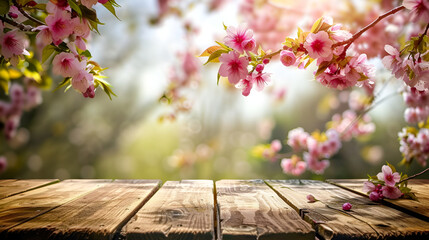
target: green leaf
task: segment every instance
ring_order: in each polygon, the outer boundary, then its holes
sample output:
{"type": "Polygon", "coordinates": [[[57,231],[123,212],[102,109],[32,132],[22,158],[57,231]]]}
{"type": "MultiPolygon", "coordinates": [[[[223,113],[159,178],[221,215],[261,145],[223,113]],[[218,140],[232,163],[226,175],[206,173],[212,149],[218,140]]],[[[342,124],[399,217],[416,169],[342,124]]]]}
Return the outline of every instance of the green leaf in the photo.
{"type": "Polygon", "coordinates": [[[310,32],[313,33],[315,33],[320,29],[321,25],[322,18],[319,18],[313,25],[310,32]]]}
{"type": "Polygon", "coordinates": [[[223,23],[222,23],[225,31],[226,29],[227,31],[227,26],[223,23]]]}
{"type": "Polygon", "coordinates": [[[219,85],[220,75],[218,72],[217,77],[217,85],[219,85]]]}
{"type": "Polygon", "coordinates": [[[304,67],[305,70],[314,60],[315,59],[310,58],[304,67]]]}
{"type": "Polygon", "coordinates": [[[397,172],[395,167],[391,164],[387,162],[386,162],[388,166],[392,169],[392,172],[397,172]]]}
{"type": "Polygon", "coordinates": [[[219,46],[215,46],[217,45],[213,46],[212,46],[208,48],[202,53],[201,54],[199,57],[204,57],[209,56],[214,52],[217,50],[223,49],[219,46]]]}
{"type": "Polygon", "coordinates": [[[321,64],[320,64],[317,71],[315,75],[316,77],[325,71],[329,66],[330,62],[325,62],[321,64]]]}
{"type": "Polygon", "coordinates": [[[51,45],[48,45],[43,49],[42,54],[42,63],[44,63],[55,51],[55,46],[51,45]]]}
{"type": "Polygon", "coordinates": [[[78,5],[77,4],[74,0],[67,0],[71,8],[77,13],[79,17],[82,17],[82,12],[78,5]]]}
{"type": "Polygon", "coordinates": [[[88,59],[92,57],[91,53],[87,50],[83,51],[80,55],[82,55],[88,58],[88,59]]]}
{"type": "Polygon", "coordinates": [[[61,88],[68,84],[70,84],[71,80],[71,78],[69,77],[66,78],[53,90],[56,91],[61,88]]]}
{"type": "Polygon", "coordinates": [[[0,0],[0,15],[4,15],[8,13],[9,13],[10,5],[11,7],[11,2],[8,0],[4,1],[6,0],[2,0],[1,2],[0,0]]]}
{"type": "Polygon", "coordinates": [[[10,82],[5,79],[1,78],[0,79],[0,88],[2,88],[6,95],[8,95],[10,84],[10,82]]]}
{"type": "Polygon", "coordinates": [[[114,3],[115,4],[118,6],[120,6],[112,0],[109,0],[109,1],[102,5],[110,12],[119,20],[120,20],[116,14],[114,3]]]}
{"type": "Polygon", "coordinates": [[[217,41],[215,41],[216,43],[226,50],[230,50],[232,48],[230,48],[224,44],[217,41]]]}
{"type": "Polygon", "coordinates": [[[222,55],[220,54],[227,53],[228,53],[228,51],[223,49],[219,49],[221,50],[218,50],[212,53],[209,57],[206,63],[204,63],[204,65],[209,64],[207,63],[212,62],[218,60],[218,58],[222,55]]]}
{"type": "Polygon", "coordinates": [[[110,95],[116,96],[114,97],[118,96],[112,91],[110,87],[111,87],[111,85],[105,81],[101,79],[97,79],[95,80],[96,84],[99,84],[100,86],[108,96],[110,100],[112,100],[112,96],[110,95]]]}

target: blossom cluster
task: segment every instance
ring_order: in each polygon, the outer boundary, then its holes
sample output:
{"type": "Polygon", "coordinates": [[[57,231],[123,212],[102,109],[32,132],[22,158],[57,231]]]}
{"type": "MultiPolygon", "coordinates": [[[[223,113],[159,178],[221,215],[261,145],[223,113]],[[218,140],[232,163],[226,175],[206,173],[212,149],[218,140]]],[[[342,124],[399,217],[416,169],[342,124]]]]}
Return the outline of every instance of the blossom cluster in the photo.
{"type": "Polygon", "coordinates": [[[429,156],[429,126],[426,125],[419,129],[412,127],[403,128],[401,132],[398,133],[400,145],[400,152],[402,153],[403,157],[402,163],[406,164],[410,164],[415,159],[420,165],[425,166],[427,165],[427,160],[429,156]]]}
{"type": "Polygon", "coordinates": [[[341,140],[345,141],[349,141],[354,137],[359,137],[371,134],[375,131],[375,123],[371,122],[371,118],[368,114],[364,114],[360,119],[355,111],[349,109],[341,114],[337,114],[333,115],[332,120],[327,123],[328,128],[333,129],[341,133],[341,140]]]}
{"type": "Polygon", "coordinates": [[[388,45],[385,46],[385,51],[389,54],[383,58],[383,63],[386,68],[391,71],[396,78],[402,80],[409,86],[415,88],[420,91],[429,89],[429,39],[427,35],[424,34],[419,37],[415,37],[408,41],[406,46],[400,51],[395,47],[388,45]]]}
{"type": "Polygon", "coordinates": [[[91,60],[91,54],[88,50],[86,44],[92,30],[97,31],[97,27],[100,23],[93,7],[97,3],[101,4],[116,17],[115,8],[119,6],[114,0],[51,0],[46,3],[33,1],[5,1],[0,10],[0,51],[1,55],[0,70],[0,87],[10,99],[10,103],[6,101],[0,101],[0,120],[3,124],[5,134],[8,139],[12,138],[19,123],[23,110],[27,111],[41,103],[40,87],[50,87],[51,83],[48,69],[43,68],[52,66],[52,72],[65,78],[56,89],[67,86],[66,90],[72,88],[87,98],[94,98],[96,87],[101,87],[109,97],[114,94],[106,81],[102,79],[101,73],[104,69],[96,62],[91,60]],[[41,65],[46,62],[52,65],[41,65]]]}
{"type": "Polygon", "coordinates": [[[24,110],[29,110],[42,103],[42,99],[40,89],[35,86],[32,82],[27,79],[26,90],[21,85],[17,84],[13,84],[10,89],[10,94],[11,102],[0,101],[0,123],[4,123],[4,134],[6,139],[10,139],[14,136],[24,110]]]}
{"type": "Polygon", "coordinates": [[[315,173],[320,174],[328,167],[330,163],[328,159],[338,152],[341,147],[340,135],[335,129],[330,129],[324,133],[315,132],[310,135],[301,128],[297,128],[290,131],[288,134],[287,144],[292,148],[295,154],[290,158],[286,158],[282,159],[281,164],[283,171],[288,174],[299,175],[303,173],[306,169],[306,168],[315,173]],[[301,157],[296,154],[302,154],[302,157],[301,157]]]}
{"type": "Polygon", "coordinates": [[[327,87],[342,90],[354,86],[364,86],[369,87],[373,84],[374,72],[374,67],[368,64],[366,55],[358,53],[347,45],[343,45],[352,38],[352,34],[346,30],[342,29],[342,24],[333,24],[332,18],[328,17],[322,17],[315,22],[310,32],[304,32],[299,29],[297,38],[286,38],[280,59],[285,66],[296,66],[300,68],[307,68],[314,60],[319,68],[314,72],[317,81],[327,87]]]}
{"type": "Polygon", "coordinates": [[[375,176],[370,176],[368,181],[364,182],[363,191],[369,194],[369,198],[373,201],[380,201],[385,198],[392,199],[397,199],[405,195],[412,197],[411,190],[407,186],[407,182],[405,181],[407,177],[406,175],[399,174],[392,165],[388,164],[382,166],[382,171],[375,176]]]}
{"type": "Polygon", "coordinates": [[[414,87],[407,87],[403,90],[402,95],[405,103],[407,107],[405,110],[404,115],[406,121],[413,124],[417,123],[424,122],[428,119],[429,115],[429,90],[423,90],[419,91],[414,87]]]}

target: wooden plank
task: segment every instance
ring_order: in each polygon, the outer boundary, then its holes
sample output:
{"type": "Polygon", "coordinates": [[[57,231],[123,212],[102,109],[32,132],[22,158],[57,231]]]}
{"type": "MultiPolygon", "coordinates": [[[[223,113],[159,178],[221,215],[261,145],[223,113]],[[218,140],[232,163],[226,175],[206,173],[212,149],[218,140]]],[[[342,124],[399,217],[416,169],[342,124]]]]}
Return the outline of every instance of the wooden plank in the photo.
{"type": "Polygon", "coordinates": [[[51,211],[8,230],[5,239],[23,240],[26,239],[38,240],[55,239],[113,239],[114,236],[121,228],[153,194],[160,187],[161,180],[119,180],[98,188],[82,197],[67,203],[51,211]]]}
{"type": "Polygon", "coordinates": [[[136,239],[210,239],[214,239],[214,208],[213,181],[209,180],[183,180],[179,182],[175,181],[167,181],[156,194],[144,205],[123,229],[122,234],[125,235],[127,240],[136,239]]]}
{"type": "Polygon", "coordinates": [[[219,214],[219,223],[218,239],[262,239],[266,240],[273,239],[315,239],[315,234],[310,224],[303,221],[296,211],[289,206],[273,191],[261,180],[222,180],[216,182],[217,203],[219,214]]]}
{"type": "Polygon", "coordinates": [[[31,190],[51,184],[60,181],[56,179],[38,179],[24,180],[8,179],[6,180],[0,180],[0,199],[1,199],[21,193],[27,191],[31,190]]]}
{"type": "Polygon", "coordinates": [[[0,239],[4,239],[4,234],[8,229],[30,220],[72,200],[78,198],[111,181],[112,180],[77,180],[69,181],[67,180],[62,182],[19,194],[6,198],[0,200],[0,239]]]}
{"type": "MultiPolygon", "coordinates": [[[[408,181],[408,185],[416,195],[418,201],[407,199],[396,199],[398,200],[383,199],[388,203],[399,208],[400,209],[416,215],[424,220],[429,221],[429,179],[412,179],[408,181]]],[[[344,188],[349,189],[360,194],[367,195],[362,189],[364,181],[368,181],[365,179],[336,179],[334,180],[326,180],[329,182],[344,188]]]]}
{"type": "Polygon", "coordinates": [[[330,184],[319,181],[305,180],[272,180],[267,181],[282,197],[299,211],[306,221],[312,224],[316,230],[317,234],[326,239],[425,239],[429,239],[429,223],[392,208],[370,201],[368,198],[330,184]],[[342,205],[346,202],[352,203],[352,211],[342,211],[342,205]],[[312,203],[307,203],[306,195],[311,194],[320,201],[312,203]]]}

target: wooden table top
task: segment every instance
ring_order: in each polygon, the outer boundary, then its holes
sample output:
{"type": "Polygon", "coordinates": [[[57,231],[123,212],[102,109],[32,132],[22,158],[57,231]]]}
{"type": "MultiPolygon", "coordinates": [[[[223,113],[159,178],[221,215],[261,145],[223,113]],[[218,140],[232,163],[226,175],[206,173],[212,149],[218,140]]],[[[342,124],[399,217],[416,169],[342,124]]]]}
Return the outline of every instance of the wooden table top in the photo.
{"type": "Polygon", "coordinates": [[[0,239],[26,240],[67,239],[107,239],[111,240],[136,239],[258,239],[262,240],[279,239],[429,239],[429,180],[410,180],[409,185],[418,196],[418,201],[406,199],[384,201],[380,203],[371,202],[362,191],[363,179],[329,180],[325,182],[310,180],[221,180],[215,182],[211,180],[194,180],[168,181],[163,184],[160,180],[103,180],[99,179],[71,180],[40,179],[24,180],[8,179],[0,181],[0,239]],[[342,211],[342,205],[346,202],[352,203],[351,211],[342,211]],[[305,197],[310,194],[320,201],[309,203],[305,197]]]}

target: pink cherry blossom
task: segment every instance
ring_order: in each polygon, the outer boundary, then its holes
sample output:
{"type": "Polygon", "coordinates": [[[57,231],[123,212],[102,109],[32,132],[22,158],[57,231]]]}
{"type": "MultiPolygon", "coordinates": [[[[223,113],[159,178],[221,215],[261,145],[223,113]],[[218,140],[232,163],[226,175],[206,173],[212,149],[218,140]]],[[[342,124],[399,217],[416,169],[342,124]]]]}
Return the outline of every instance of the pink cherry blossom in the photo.
{"type": "Polygon", "coordinates": [[[402,195],[402,193],[397,187],[393,186],[383,186],[382,189],[382,193],[384,197],[391,199],[397,199],[401,197],[402,195]]]}
{"type": "Polygon", "coordinates": [[[378,179],[385,182],[386,186],[389,186],[394,187],[397,182],[399,182],[400,178],[400,176],[398,172],[393,173],[391,168],[387,165],[383,165],[382,170],[382,172],[378,173],[377,176],[378,179]]]}
{"type": "Polygon", "coordinates": [[[253,71],[252,76],[254,80],[255,85],[256,83],[256,88],[258,91],[262,91],[267,83],[270,81],[270,74],[268,73],[258,73],[254,72],[253,71]]]}
{"type": "Polygon", "coordinates": [[[363,192],[368,193],[372,192],[374,191],[376,187],[375,186],[372,182],[368,181],[367,181],[365,182],[364,183],[363,188],[363,192]]]}
{"type": "Polygon", "coordinates": [[[35,28],[38,30],[40,30],[38,34],[36,36],[36,43],[39,48],[43,49],[43,48],[51,43],[52,43],[52,36],[48,26],[44,25],[42,25],[35,28]]]}
{"type": "Polygon", "coordinates": [[[74,75],[71,81],[72,87],[78,91],[82,93],[85,93],[90,85],[93,85],[94,79],[93,80],[93,75],[89,73],[84,70],[83,70],[78,73],[79,74],[74,75]]]}
{"type": "Polygon", "coordinates": [[[224,77],[228,77],[229,82],[232,84],[237,84],[241,79],[245,79],[248,73],[247,67],[249,62],[247,58],[248,57],[239,57],[239,54],[235,51],[230,51],[229,53],[225,53],[223,54],[219,57],[219,61],[222,63],[219,69],[219,74],[224,77]]]}
{"type": "Polygon", "coordinates": [[[374,191],[370,193],[369,196],[370,200],[376,202],[381,201],[383,199],[383,195],[375,191],[374,191]]]}
{"type": "Polygon", "coordinates": [[[42,99],[41,92],[39,88],[35,86],[29,86],[27,89],[24,108],[25,110],[29,110],[42,103],[42,99]]]}
{"type": "Polygon", "coordinates": [[[6,170],[7,166],[7,161],[6,157],[2,156],[0,156],[0,173],[2,173],[6,170]]]}
{"type": "Polygon", "coordinates": [[[81,0],[81,3],[88,8],[90,8],[98,2],[98,0],[81,0]]]}
{"type": "Polygon", "coordinates": [[[287,50],[282,50],[280,53],[280,59],[281,63],[285,66],[291,66],[295,64],[296,60],[295,54],[291,51],[287,50]]]}
{"type": "Polygon", "coordinates": [[[306,197],[309,203],[313,203],[317,201],[317,200],[312,194],[308,194],[306,197]]]}
{"type": "Polygon", "coordinates": [[[302,161],[298,156],[294,155],[290,158],[285,158],[281,160],[281,165],[283,172],[287,174],[291,174],[295,176],[299,176],[300,175],[305,171],[307,166],[306,162],[302,161]]]}
{"type": "Polygon", "coordinates": [[[352,207],[353,206],[349,203],[347,202],[342,205],[342,209],[345,211],[350,211],[352,207]]]}
{"type": "Polygon", "coordinates": [[[304,152],[303,156],[309,170],[310,170],[317,174],[322,174],[327,167],[329,167],[330,163],[328,159],[319,160],[318,156],[316,156],[306,152],[304,152]]]}
{"type": "Polygon", "coordinates": [[[253,31],[249,29],[242,25],[237,28],[233,27],[228,27],[226,31],[227,31],[227,35],[224,39],[225,44],[234,49],[240,53],[242,53],[245,51],[251,51],[255,48],[256,44],[255,40],[253,38],[253,31]]]}
{"type": "MultiPolygon", "coordinates": [[[[308,55],[312,58],[316,59],[319,58],[326,58],[330,56],[332,56],[332,50],[331,48],[333,43],[331,39],[329,37],[328,33],[323,31],[319,31],[321,32],[315,33],[317,34],[311,33],[308,35],[304,44],[304,48],[308,51],[308,55]]],[[[328,62],[331,59],[327,59],[328,62]]]]}
{"type": "Polygon", "coordinates": [[[403,2],[403,6],[408,9],[410,10],[411,16],[411,20],[415,22],[421,21],[426,23],[429,22],[429,1],[427,0],[404,0],[403,2]]]}
{"type": "Polygon", "coordinates": [[[95,89],[94,85],[90,85],[86,91],[87,92],[83,93],[83,96],[86,98],[94,98],[95,96],[95,89]]]}
{"type": "Polygon", "coordinates": [[[255,68],[256,71],[260,73],[264,70],[264,64],[258,64],[255,68]]]}
{"type": "Polygon", "coordinates": [[[282,148],[281,144],[279,140],[276,139],[272,141],[268,148],[264,149],[264,150],[262,154],[263,157],[271,161],[275,161],[278,159],[277,154],[281,149],[282,148]]]}
{"type": "Polygon", "coordinates": [[[288,133],[288,137],[287,144],[291,147],[292,147],[294,151],[298,151],[307,149],[307,139],[311,136],[306,132],[305,132],[303,128],[297,128],[290,130],[288,133]]]}
{"type": "Polygon", "coordinates": [[[0,32],[0,38],[1,54],[7,59],[11,58],[15,56],[24,55],[29,55],[29,52],[24,48],[28,48],[29,42],[25,34],[17,30],[13,30],[4,34],[0,32]]]}
{"type": "Polygon", "coordinates": [[[249,95],[251,90],[253,86],[254,80],[252,76],[253,75],[247,75],[247,77],[243,79],[241,79],[238,85],[239,88],[242,88],[242,94],[243,96],[247,96],[249,95]]]}
{"type": "Polygon", "coordinates": [[[71,15],[68,11],[64,11],[58,10],[52,15],[48,15],[45,19],[47,26],[48,26],[51,33],[54,44],[59,45],[62,41],[62,40],[72,34],[74,29],[75,21],[71,19],[71,15]]]}
{"type": "Polygon", "coordinates": [[[108,2],[110,0],[98,0],[99,3],[104,4],[108,2]]]}
{"type": "Polygon", "coordinates": [[[53,72],[64,77],[73,77],[81,72],[86,66],[87,65],[83,62],[79,62],[79,60],[73,55],[75,54],[62,52],[57,55],[54,58],[52,64],[53,62],[53,72]]]}
{"type": "Polygon", "coordinates": [[[90,34],[90,31],[89,22],[84,18],[80,19],[78,21],[74,20],[72,21],[76,24],[74,24],[73,34],[82,38],[88,38],[90,34]]]}

